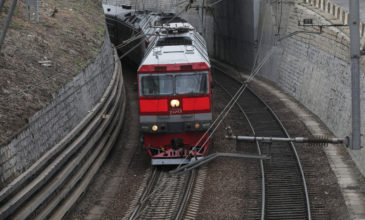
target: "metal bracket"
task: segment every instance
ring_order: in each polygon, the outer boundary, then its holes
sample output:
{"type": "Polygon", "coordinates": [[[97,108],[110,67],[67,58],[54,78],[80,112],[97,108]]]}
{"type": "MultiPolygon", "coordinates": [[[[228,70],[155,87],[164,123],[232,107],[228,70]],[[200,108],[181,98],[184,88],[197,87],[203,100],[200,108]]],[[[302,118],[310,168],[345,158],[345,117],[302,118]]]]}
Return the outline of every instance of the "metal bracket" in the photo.
{"type": "MultiPolygon", "coordinates": [[[[363,146],[356,147],[356,148],[353,146],[352,135],[351,133],[349,136],[345,137],[345,142],[343,143],[347,146],[346,147],[352,150],[359,150],[363,148],[363,146]]],[[[362,134],[359,136],[363,136],[362,134]]]]}
{"type": "Polygon", "coordinates": [[[307,27],[319,27],[319,31],[318,32],[312,31],[297,31],[290,33],[289,34],[282,37],[276,40],[279,42],[283,40],[284,39],[291,37],[300,33],[317,34],[322,34],[323,32],[323,28],[326,27],[347,27],[350,25],[338,24],[332,24],[328,25],[320,24],[313,24],[313,23],[312,19],[304,19],[303,23],[302,25],[300,21],[298,21],[298,26],[307,27]]]}
{"type": "Polygon", "coordinates": [[[198,167],[211,161],[219,157],[237,158],[256,159],[264,160],[271,159],[271,156],[265,155],[242,154],[234,153],[221,153],[217,152],[202,158],[202,159],[191,161],[187,164],[170,171],[169,173],[175,174],[175,173],[188,171],[198,167]]]}

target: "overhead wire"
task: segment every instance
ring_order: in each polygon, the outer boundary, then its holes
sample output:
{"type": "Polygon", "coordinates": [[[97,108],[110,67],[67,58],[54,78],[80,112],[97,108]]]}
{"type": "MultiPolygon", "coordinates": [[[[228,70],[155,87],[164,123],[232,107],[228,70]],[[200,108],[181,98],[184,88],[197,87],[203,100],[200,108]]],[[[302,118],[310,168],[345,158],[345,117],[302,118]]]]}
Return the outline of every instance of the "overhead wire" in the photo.
{"type": "MultiPolygon", "coordinates": [[[[248,83],[252,81],[256,75],[267,61],[269,60],[272,55],[274,51],[275,46],[270,49],[270,50],[262,60],[257,64],[258,57],[259,53],[258,54],[259,48],[263,47],[262,46],[262,41],[264,25],[261,29],[260,39],[259,39],[257,52],[255,56],[251,73],[244,83],[243,81],[241,86],[234,95],[210,126],[207,130],[195,144],[193,148],[192,149],[193,152],[195,152],[197,147],[211,130],[213,130],[212,131],[201,146],[205,146],[215,132],[216,130],[228,114],[238,99],[247,87],[248,83]]],[[[187,162],[187,159],[194,155],[192,155],[188,154],[184,159],[178,166],[175,170],[177,170],[181,167],[183,163],[187,162]]],[[[200,151],[204,148],[200,148],[200,150],[195,153],[200,153],[200,151]]]]}
{"type": "MultiPolygon", "coordinates": [[[[209,135],[201,146],[205,146],[217,129],[222,122],[226,117],[238,99],[242,94],[247,87],[249,82],[251,82],[259,71],[260,71],[263,66],[269,59],[272,55],[274,51],[274,46],[266,55],[263,59],[250,75],[247,79],[241,86],[230,100],[226,105],[225,107],[220,113],[207,130],[196,143],[192,149],[191,152],[195,152],[195,155],[189,154],[185,157],[183,161],[181,161],[177,168],[175,170],[179,170],[183,163],[185,163],[192,157],[196,157],[196,153],[200,153],[200,152],[203,148],[202,149],[201,147],[199,151],[196,151],[197,147],[208,134],[209,132],[209,135]]],[[[173,169],[172,173],[174,173],[173,169]]]]}

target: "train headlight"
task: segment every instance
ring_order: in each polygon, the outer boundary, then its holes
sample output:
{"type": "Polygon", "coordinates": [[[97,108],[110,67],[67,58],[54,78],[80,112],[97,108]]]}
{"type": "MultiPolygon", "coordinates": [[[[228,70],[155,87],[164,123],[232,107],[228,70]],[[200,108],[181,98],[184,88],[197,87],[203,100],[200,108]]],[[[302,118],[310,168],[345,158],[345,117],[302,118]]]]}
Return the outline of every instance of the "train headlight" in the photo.
{"type": "Polygon", "coordinates": [[[199,129],[200,128],[200,124],[198,123],[196,123],[195,126],[196,129],[199,129]]]}
{"type": "Polygon", "coordinates": [[[177,99],[173,99],[170,101],[170,105],[172,108],[176,108],[180,106],[180,101],[177,99]]]}
{"type": "Polygon", "coordinates": [[[152,131],[157,131],[158,130],[158,126],[157,125],[153,125],[152,127],[152,131]]]}

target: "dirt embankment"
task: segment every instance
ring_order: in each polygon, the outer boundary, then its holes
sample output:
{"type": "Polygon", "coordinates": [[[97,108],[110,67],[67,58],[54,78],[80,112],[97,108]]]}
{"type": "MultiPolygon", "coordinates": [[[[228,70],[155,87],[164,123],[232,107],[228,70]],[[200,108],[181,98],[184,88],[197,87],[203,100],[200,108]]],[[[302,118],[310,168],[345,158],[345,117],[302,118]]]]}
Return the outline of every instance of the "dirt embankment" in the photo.
{"type": "MultiPolygon", "coordinates": [[[[20,0],[17,5],[4,43],[0,51],[0,145],[27,124],[28,118],[51,102],[53,94],[69,81],[91,62],[99,52],[104,38],[105,20],[100,0],[51,0],[39,1],[39,24],[26,21],[26,0],[20,0]]],[[[0,16],[0,27],[2,28],[12,1],[6,1],[0,16]]]]}

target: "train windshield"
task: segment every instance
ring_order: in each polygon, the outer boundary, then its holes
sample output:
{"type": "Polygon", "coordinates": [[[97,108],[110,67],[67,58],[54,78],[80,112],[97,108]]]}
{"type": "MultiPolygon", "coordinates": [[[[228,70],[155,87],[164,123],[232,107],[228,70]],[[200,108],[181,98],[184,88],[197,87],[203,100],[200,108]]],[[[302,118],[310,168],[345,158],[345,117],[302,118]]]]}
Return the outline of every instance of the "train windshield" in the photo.
{"type": "Polygon", "coordinates": [[[209,85],[208,78],[208,73],[188,73],[184,74],[178,73],[169,75],[163,74],[142,74],[139,76],[140,84],[140,94],[143,96],[154,96],[173,95],[196,94],[206,94],[209,92],[208,85],[209,85]]]}
{"type": "Polygon", "coordinates": [[[207,93],[207,74],[194,74],[192,75],[177,75],[176,78],[176,94],[202,94],[207,93]]]}
{"type": "Polygon", "coordinates": [[[156,95],[169,95],[173,94],[173,77],[169,75],[160,75],[156,76],[150,75],[151,76],[146,76],[142,77],[142,94],[147,96],[156,95]]]}

